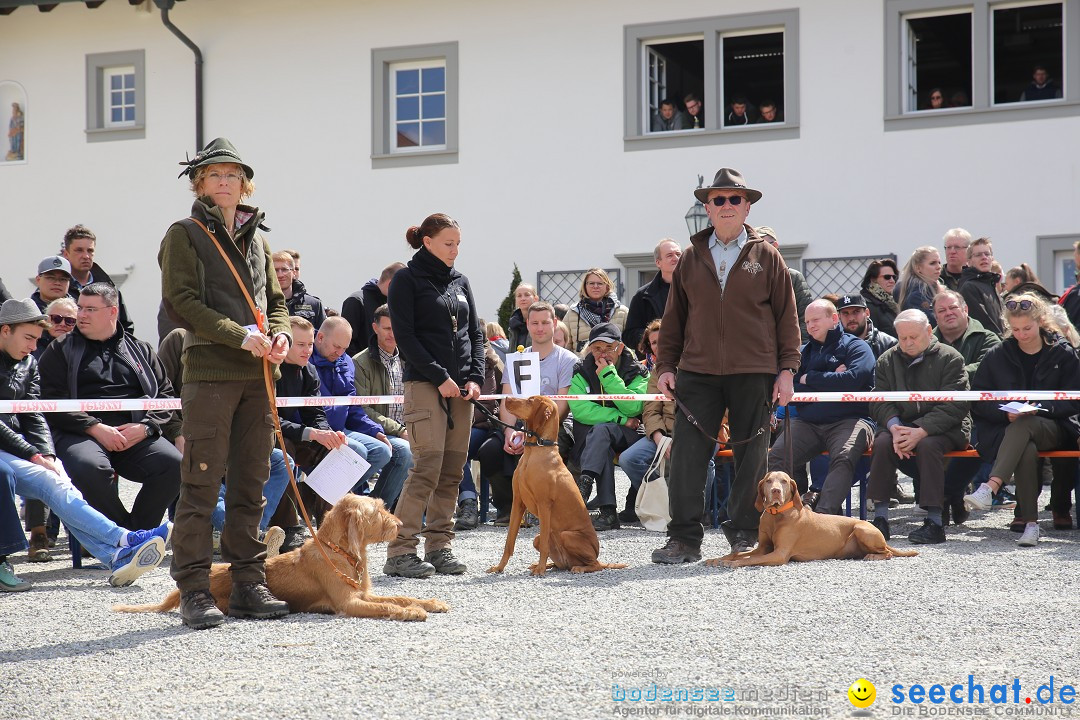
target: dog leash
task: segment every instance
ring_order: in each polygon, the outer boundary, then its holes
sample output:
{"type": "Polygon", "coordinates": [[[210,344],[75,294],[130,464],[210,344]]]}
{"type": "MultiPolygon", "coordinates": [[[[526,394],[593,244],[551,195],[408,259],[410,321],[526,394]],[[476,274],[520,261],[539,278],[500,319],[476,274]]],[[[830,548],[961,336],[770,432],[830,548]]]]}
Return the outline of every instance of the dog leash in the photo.
{"type": "MultiPolygon", "coordinates": [[[[285,464],[291,487],[305,523],[316,545],[325,561],[345,583],[357,590],[361,590],[360,584],[340,571],[327,552],[324,545],[330,546],[332,550],[342,555],[356,567],[360,566],[360,561],[334,544],[320,539],[312,525],[310,517],[301,497],[292,467],[289,462],[276,401],[276,390],[268,358],[264,355],[262,362],[264,382],[279,447],[286,458],[285,464]]],[[[259,325],[260,332],[265,332],[268,328],[263,326],[266,321],[265,313],[259,310],[231,261],[216,237],[202,222],[195,218],[191,218],[210,238],[235,279],[254,317],[259,325]]]]}
{"type": "Polygon", "coordinates": [[[710,434],[690,411],[677,395],[673,394],[672,396],[678,408],[692,425],[700,431],[713,442],[722,446],[731,447],[743,445],[752,442],[764,434],[771,426],[772,420],[775,419],[776,406],[772,405],[770,420],[752,435],[744,440],[734,441],[730,440],[726,441],[718,441],[719,430],[714,434],[710,434]]]}
{"type": "Polygon", "coordinates": [[[515,425],[508,424],[496,416],[480,402],[476,400],[469,401],[476,408],[490,421],[498,425],[515,431],[519,431],[530,437],[535,438],[535,442],[525,442],[525,446],[534,446],[549,447],[557,445],[557,441],[548,440],[537,433],[525,427],[519,428],[515,425]]]}

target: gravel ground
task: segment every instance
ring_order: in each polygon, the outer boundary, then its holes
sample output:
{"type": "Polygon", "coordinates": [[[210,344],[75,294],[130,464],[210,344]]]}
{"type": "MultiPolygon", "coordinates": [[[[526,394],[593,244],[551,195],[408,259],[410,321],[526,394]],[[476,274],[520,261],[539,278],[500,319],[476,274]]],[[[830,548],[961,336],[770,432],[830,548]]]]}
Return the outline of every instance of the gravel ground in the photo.
{"type": "MultiPolygon", "coordinates": [[[[156,602],[173,586],[164,566],[127,589],[112,589],[98,563],[74,571],[60,546],[49,564],[29,565],[22,554],[12,558],[20,575],[36,583],[32,592],[0,595],[4,648],[0,653],[0,718],[504,718],[586,718],[620,716],[743,716],[850,717],[855,710],[847,698],[847,687],[862,676],[877,686],[878,700],[864,715],[878,717],[974,712],[994,716],[1053,711],[1057,717],[1080,716],[1074,705],[1024,705],[1054,675],[1055,689],[1080,682],[1079,533],[1053,531],[1045,518],[1042,542],[1035,549],[1017,549],[1016,535],[1004,528],[1012,512],[998,509],[953,530],[946,545],[923,548],[921,556],[882,562],[832,561],[731,571],[697,564],[663,568],[648,561],[664,537],[633,526],[601,535],[601,560],[628,562],[629,568],[579,577],[556,571],[541,579],[529,576],[534,530],[523,530],[505,575],[484,574],[501,555],[506,530],[487,526],[458,536],[454,548],[470,569],[464,576],[409,581],[373,574],[376,592],[441,597],[452,611],[416,624],[297,614],[278,621],[234,621],[208,632],[183,629],[178,614],[129,615],[110,612],[112,603],[156,602]],[[964,684],[964,702],[969,674],[990,693],[992,684],[1021,682],[1018,704],[984,705],[892,704],[892,686],[964,684]],[[690,700],[636,700],[656,689],[687,693],[690,700]]],[[[893,512],[894,545],[908,547],[905,535],[922,523],[907,505],[893,512]]],[[[703,546],[707,557],[728,552],[722,533],[709,529],[703,546]]],[[[385,546],[372,551],[372,568],[381,569],[385,546]]]]}

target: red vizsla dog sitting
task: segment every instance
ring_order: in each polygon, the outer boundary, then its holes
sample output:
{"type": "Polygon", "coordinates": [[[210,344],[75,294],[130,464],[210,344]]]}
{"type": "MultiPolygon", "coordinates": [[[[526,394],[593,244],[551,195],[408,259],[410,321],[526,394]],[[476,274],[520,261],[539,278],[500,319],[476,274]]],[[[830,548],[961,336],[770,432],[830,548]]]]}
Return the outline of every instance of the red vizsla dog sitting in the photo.
{"type": "Polygon", "coordinates": [[[542,576],[551,567],[582,573],[623,568],[627,565],[598,562],[599,542],[584,502],[573,478],[560,457],[556,441],[560,425],[558,409],[553,401],[540,395],[526,399],[509,398],[504,401],[507,410],[525,422],[527,428],[551,444],[539,445],[533,435],[526,438],[525,449],[512,479],[514,497],[503,556],[499,564],[490,568],[488,572],[502,572],[513,552],[521,519],[527,509],[539,518],[539,532],[533,544],[540,554],[539,560],[530,567],[533,575],[542,576]]]}
{"type": "Polygon", "coordinates": [[[756,509],[763,511],[759,525],[758,545],[754,550],[707,560],[706,564],[714,566],[737,567],[760,565],[782,565],[792,561],[807,561],[829,559],[851,559],[886,560],[894,556],[907,557],[918,555],[917,551],[899,550],[889,546],[881,532],[869,522],[849,517],[817,513],[802,504],[795,481],[784,472],[770,472],[759,482],[756,509]]]}

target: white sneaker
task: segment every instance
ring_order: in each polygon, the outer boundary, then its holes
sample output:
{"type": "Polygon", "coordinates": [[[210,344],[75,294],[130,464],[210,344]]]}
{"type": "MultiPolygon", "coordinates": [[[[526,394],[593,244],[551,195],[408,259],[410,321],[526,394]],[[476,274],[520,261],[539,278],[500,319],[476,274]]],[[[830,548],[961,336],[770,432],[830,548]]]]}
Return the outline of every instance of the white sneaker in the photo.
{"type": "Polygon", "coordinates": [[[285,533],[283,529],[277,526],[272,526],[267,529],[263,535],[262,541],[266,546],[266,558],[268,559],[276,556],[280,554],[280,549],[285,539],[285,533]]]}
{"type": "Polygon", "coordinates": [[[974,493],[964,496],[964,505],[966,510],[970,511],[975,510],[986,511],[990,510],[993,504],[993,494],[988,484],[982,483],[974,493]]]}
{"type": "Polygon", "coordinates": [[[1018,546],[1025,547],[1033,547],[1037,545],[1040,534],[1038,523],[1028,522],[1021,536],[1017,542],[1018,546]]]}

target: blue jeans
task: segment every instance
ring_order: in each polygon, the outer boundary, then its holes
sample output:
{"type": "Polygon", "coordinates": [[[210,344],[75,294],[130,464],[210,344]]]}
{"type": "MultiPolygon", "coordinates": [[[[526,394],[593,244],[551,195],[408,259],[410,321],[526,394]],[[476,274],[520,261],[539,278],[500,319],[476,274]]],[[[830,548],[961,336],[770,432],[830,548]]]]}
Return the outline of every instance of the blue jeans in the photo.
{"type": "MultiPolygon", "coordinates": [[[[650,437],[642,437],[619,455],[619,465],[629,478],[632,488],[638,488],[643,480],[646,472],[656,453],[657,447],[650,437]]],[[[709,458],[706,479],[706,490],[711,489],[715,474],[715,458],[709,458]]]]}
{"type": "Polygon", "coordinates": [[[471,470],[471,461],[475,458],[481,444],[491,435],[491,431],[486,429],[473,427],[471,431],[467,460],[463,468],[463,474],[459,489],[458,502],[465,500],[477,498],[477,490],[471,470]]]}
{"type": "Polygon", "coordinates": [[[409,471],[413,464],[413,455],[409,441],[396,437],[387,436],[393,449],[390,460],[383,466],[375,485],[370,492],[371,496],[382,499],[387,508],[392,508],[400,494],[409,471]]]}
{"type": "Polygon", "coordinates": [[[25,498],[41,500],[52,509],[82,546],[107,567],[112,567],[113,556],[127,532],[89,505],[67,476],[58,460],[56,461],[61,470],[59,475],[40,466],[0,450],[0,462],[7,464],[15,473],[15,492],[25,498]]]}
{"type": "Polygon", "coordinates": [[[346,439],[349,446],[369,463],[370,467],[353,488],[352,493],[366,495],[370,494],[369,485],[370,480],[385,466],[390,462],[392,456],[391,449],[378,439],[355,431],[345,430],[346,439]]]}
{"type": "MultiPolygon", "coordinates": [[[[289,483],[288,473],[285,463],[285,456],[279,448],[275,447],[271,452],[269,477],[263,488],[263,496],[266,500],[259,526],[260,532],[265,532],[274,513],[289,483]]],[[[219,494],[217,504],[211,515],[211,522],[214,530],[220,531],[224,528],[225,514],[225,486],[223,482],[219,494]]],[[[296,468],[291,458],[289,460],[295,474],[296,468]]]]}
{"type": "Polygon", "coordinates": [[[15,494],[16,479],[14,470],[4,462],[0,462],[0,558],[19,552],[28,548],[27,539],[22,529],[15,494]]]}

